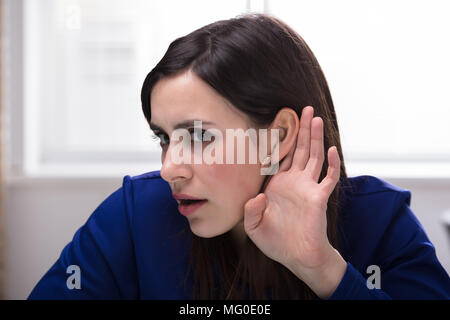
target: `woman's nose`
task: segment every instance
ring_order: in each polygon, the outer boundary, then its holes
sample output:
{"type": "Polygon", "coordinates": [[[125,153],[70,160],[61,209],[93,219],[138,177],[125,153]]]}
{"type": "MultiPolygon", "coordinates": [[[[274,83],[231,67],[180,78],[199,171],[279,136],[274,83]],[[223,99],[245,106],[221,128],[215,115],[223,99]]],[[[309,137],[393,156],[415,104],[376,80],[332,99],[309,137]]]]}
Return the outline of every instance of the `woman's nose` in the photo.
{"type": "Polygon", "coordinates": [[[192,176],[192,169],[188,163],[181,162],[181,163],[173,161],[171,153],[173,149],[172,150],[173,145],[170,145],[162,159],[162,166],[160,172],[161,177],[168,182],[173,182],[190,179],[192,176]]]}

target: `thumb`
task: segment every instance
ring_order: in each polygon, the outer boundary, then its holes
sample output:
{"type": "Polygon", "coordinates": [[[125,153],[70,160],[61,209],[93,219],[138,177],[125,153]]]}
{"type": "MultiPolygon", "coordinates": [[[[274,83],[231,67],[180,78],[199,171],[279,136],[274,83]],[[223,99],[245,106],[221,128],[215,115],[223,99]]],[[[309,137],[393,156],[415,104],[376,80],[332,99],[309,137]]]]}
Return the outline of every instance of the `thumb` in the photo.
{"type": "Polygon", "coordinates": [[[259,193],[256,197],[251,199],[245,204],[244,209],[244,228],[247,234],[249,235],[255,232],[262,219],[264,211],[266,207],[266,197],[264,193],[259,193]]]}

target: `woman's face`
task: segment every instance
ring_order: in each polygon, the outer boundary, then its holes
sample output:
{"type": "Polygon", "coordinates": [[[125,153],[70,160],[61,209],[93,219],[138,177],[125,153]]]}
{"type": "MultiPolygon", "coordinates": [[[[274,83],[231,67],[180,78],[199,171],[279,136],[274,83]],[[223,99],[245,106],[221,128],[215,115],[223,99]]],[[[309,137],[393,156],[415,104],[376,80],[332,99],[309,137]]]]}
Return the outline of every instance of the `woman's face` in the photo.
{"type": "MultiPolygon", "coordinates": [[[[165,135],[166,144],[162,146],[161,166],[161,177],[168,182],[174,194],[185,194],[208,201],[193,213],[187,216],[192,232],[200,237],[209,238],[222,234],[228,231],[242,233],[244,208],[246,202],[257,195],[266,176],[261,175],[258,161],[249,164],[249,141],[247,137],[245,147],[245,164],[237,164],[237,155],[232,164],[227,164],[226,157],[226,129],[236,129],[240,128],[246,131],[249,127],[249,122],[245,115],[231,105],[211,87],[193,73],[188,71],[179,75],[159,80],[153,88],[151,96],[151,123],[164,130],[154,130],[158,136],[165,135]],[[223,142],[223,164],[214,163],[208,164],[203,161],[198,165],[192,160],[188,163],[175,163],[171,155],[171,151],[180,141],[170,141],[174,127],[178,124],[188,120],[202,120],[202,130],[214,128],[222,132],[223,142]],[[206,126],[205,122],[212,122],[206,126]]],[[[237,138],[233,136],[234,142],[234,154],[237,154],[237,138]]],[[[201,143],[203,150],[213,142],[207,141],[201,143]]],[[[185,128],[189,130],[195,127],[193,123],[185,128]]],[[[195,139],[201,139],[201,135],[196,135],[195,139]]],[[[192,142],[192,153],[194,149],[194,142],[192,142]]]]}

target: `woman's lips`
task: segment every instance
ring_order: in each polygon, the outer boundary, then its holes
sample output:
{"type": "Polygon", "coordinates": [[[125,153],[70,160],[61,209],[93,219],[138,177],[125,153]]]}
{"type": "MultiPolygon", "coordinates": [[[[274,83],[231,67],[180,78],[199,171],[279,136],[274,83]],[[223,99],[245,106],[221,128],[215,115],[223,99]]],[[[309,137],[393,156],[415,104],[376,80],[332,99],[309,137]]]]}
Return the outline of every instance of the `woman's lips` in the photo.
{"type": "Polygon", "coordinates": [[[194,200],[206,200],[201,198],[196,197],[186,194],[177,194],[173,193],[173,197],[177,200],[183,200],[187,199],[194,200]]]}
{"type": "Polygon", "coordinates": [[[200,201],[195,201],[189,204],[188,204],[183,201],[179,204],[178,209],[181,214],[185,216],[193,214],[194,212],[207,202],[207,200],[202,200],[200,201]]]}

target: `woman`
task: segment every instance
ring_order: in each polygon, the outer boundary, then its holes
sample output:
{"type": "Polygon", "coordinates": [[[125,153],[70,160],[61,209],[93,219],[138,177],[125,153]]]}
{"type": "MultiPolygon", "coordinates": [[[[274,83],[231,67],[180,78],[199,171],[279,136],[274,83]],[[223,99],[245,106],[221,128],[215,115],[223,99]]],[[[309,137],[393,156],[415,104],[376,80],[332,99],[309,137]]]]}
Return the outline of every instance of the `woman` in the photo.
{"type": "Polygon", "coordinates": [[[411,193],[372,176],[346,177],[336,115],[326,80],[314,55],[300,36],[282,21],[266,14],[247,14],[236,18],[212,23],[172,42],[163,58],[145,79],[141,95],[143,112],[162,149],[162,169],[135,177],[126,176],[122,187],[105,200],[77,232],[57,261],[31,292],[29,299],[56,298],[81,299],[98,298],[117,299],[264,298],[323,299],[448,299],[450,295],[450,278],[438,261],[433,246],[409,207],[411,193]],[[224,136],[227,130],[238,131],[258,130],[258,139],[250,137],[248,146],[256,146],[257,153],[269,156],[249,164],[250,148],[245,147],[245,163],[224,162],[223,152],[233,156],[242,150],[234,144],[236,136],[224,136]],[[213,142],[215,147],[210,154],[218,161],[205,163],[206,150],[213,142]],[[186,142],[193,149],[183,149],[183,162],[176,159],[180,145],[186,146],[186,142]],[[178,143],[174,137],[181,132],[189,138],[178,143]],[[261,174],[261,170],[269,165],[270,174],[261,174]],[[198,146],[205,148],[198,158],[198,146]],[[201,122],[200,132],[194,120],[201,122]]]}

